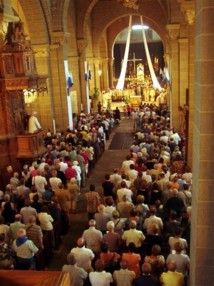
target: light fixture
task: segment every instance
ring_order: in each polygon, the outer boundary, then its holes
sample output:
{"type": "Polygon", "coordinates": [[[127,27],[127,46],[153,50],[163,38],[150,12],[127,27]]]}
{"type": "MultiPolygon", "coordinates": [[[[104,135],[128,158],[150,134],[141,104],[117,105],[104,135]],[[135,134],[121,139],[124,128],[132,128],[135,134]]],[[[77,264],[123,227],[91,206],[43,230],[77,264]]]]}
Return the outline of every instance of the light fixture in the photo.
{"type": "Polygon", "coordinates": [[[38,77],[33,77],[29,78],[28,83],[28,88],[23,89],[24,99],[25,104],[29,105],[33,103],[40,95],[44,95],[45,92],[47,92],[47,83],[46,85],[47,76],[36,76],[38,77]]]}
{"type": "Polygon", "coordinates": [[[122,3],[124,7],[135,10],[138,10],[139,8],[138,0],[118,0],[116,1],[121,2],[121,5],[122,3]]]}
{"type": "Polygon", "coordinates": [[[143,25],[133,25],[132,28],[132,30],[140,30],[144,29],[145,30],[149,29],[149,27],[145,25],[141,26],[143,25]]]}

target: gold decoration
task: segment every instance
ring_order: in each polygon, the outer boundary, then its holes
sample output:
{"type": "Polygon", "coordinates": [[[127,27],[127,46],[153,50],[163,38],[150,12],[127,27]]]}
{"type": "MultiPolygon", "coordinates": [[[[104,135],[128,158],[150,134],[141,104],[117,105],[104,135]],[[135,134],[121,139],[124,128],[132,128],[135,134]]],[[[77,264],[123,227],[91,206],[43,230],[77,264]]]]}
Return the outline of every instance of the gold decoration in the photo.
{"type": "Polygon", "coordinates": [[[139,9],[139,5],[138,0],[117,0],[118,2],[122,2],[120,3],[124,5],[123,6],[130,9],[137,10],[139,9]]]}

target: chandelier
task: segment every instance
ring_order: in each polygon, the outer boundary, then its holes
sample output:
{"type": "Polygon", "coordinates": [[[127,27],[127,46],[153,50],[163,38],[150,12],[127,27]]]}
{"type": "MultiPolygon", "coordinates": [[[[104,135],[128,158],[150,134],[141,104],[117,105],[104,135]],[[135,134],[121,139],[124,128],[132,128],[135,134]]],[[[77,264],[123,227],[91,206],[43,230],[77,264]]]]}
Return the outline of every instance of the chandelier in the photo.
{"type": "Polygon", "coordinates": [[[24,89],[23,88],[24,100],[25,104],[29,105],[33,103],[38,97],[38,96],[42,94],[44,97],[44,93],[48,92],[47,91],[47,87],[46,83],[47,77],[46,75],[40,75],[38,76],[29,78],[28,83],[28,87],[24,89]]]}
{"type": "Polygon", "coordinates": [[[124,5],[123,6],[130,9],[137,10],[139,9],[139,5],[138,0],[117,0],[118,2],[122,2],[120,3],[124,5]]]}

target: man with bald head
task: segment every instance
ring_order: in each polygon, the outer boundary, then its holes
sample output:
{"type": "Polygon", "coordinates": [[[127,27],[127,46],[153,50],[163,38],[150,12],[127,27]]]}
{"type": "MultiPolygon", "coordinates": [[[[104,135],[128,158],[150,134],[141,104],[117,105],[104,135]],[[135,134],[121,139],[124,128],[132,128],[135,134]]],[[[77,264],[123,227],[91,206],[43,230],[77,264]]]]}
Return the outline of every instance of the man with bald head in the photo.
{"type": "Polygon", "coordinates": [[[142,264],[142,275],[134,279],[133,283],[131,284],[134,286],[142,286],[140,285],[147,286],[158,286],[159,284],[159,282],[154,278],[151,275],[152,270],[151,265],[151,264],[146,262],[142,264]]]}
{"type": "Polygon", "coordinates": [[[92,250],[95,255],[98,255],[100,251],[101,242],[103,238],[103,235],[101,231],[97,229],[96,228],[96,222],[94,219],[90,219],[92,220],[89,220],[89,228],[85,230],[84,231],[82,235],[82,236],[85,241],[86,246],[92,250]]]}
{"type": "Polygon", "coordinates": [[[167,267],[168,271],[167,272],[163,272],[160,277],[160,281],[162,286],[183,286],[184,284],[184,275],[181,273],[176,271],[177,266],[174,260],[169,260],[167,263],[167,267]]]}
{"type": "Polygon", "coordinates": [[[77,241],[77,247],[73,248],[71,251],[71,252],[74,256],[76,260],[77,266],[83,268],[86,272],[90,273],[89,272],[93,271],[93,269],[91,263],[95,256],[91,249],[85,247],[85,241],[83,238],[79,238],[77,241]]]}
{"type": "Polygon", "coordinates": [[[84,284],[84,280],[87,278],[88,274],[84,269],[77,266],[76,261],[74,254],[70,253],[67,256],[67,260],[68,264],[64,265],[62,268],[62,272],[66,272],[69,273],[70,277],[70,285],[73,286],[83,286],[84,284]]]}

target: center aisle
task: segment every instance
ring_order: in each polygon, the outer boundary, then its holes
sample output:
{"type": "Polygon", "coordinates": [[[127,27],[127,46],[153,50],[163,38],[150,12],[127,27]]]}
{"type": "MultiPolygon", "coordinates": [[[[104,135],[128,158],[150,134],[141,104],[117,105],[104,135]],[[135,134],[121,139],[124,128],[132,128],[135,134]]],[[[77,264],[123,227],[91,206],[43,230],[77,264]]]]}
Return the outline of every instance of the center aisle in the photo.
{"type": "Polygon", "coordinates": [[[102,183],[105,179],[104,178],[106,173],[112,174],[115,167],[116,168],[120,168],[125,158],[128,153],[132,141],[133,135],[133,123],[132,119],[122,119],[119,126],[115,127],[111,133],[110,138],[105,145],[105,151],[102,155],[100,159],[96,163],[95,168],[91,172],[86,184],[85,188],[81,190],[81,194],[79,197],[77,207],[77,214],[70,214],[70,227],[68,233],[63,237],[61,245],[59,250],[54,251],[52,260],[47,270],[60,271],[62,267],[66,262],[66,256],[70,251],[76,244],[76,240],[81,236],[83,231],[88,227],[88,220],[86,210],[86,206],[85,197],[84,193],[88,191],[89,184],[94,184],[102,199],[103,196],[102,191],[102,183]]]}

